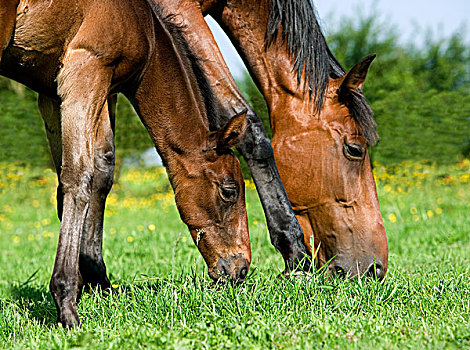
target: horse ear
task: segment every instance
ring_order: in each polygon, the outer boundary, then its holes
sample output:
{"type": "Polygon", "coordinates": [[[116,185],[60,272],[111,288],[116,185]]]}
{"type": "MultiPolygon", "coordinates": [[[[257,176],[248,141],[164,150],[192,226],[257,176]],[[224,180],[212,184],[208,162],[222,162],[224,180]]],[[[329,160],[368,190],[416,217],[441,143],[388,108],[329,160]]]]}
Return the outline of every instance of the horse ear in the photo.
{"type": "Polygon", "coordinates": [[[245,111],[232,118],[220,129],[216,132],[216,136],[217,148],[221,150],[225,149],[229,149],[237,146],[245,135],[247,129],[248,123],[246,116],[248,111],[245,111]]]}
{"type": "Polygon", "coordinates": [[[355,91],[357,88],[362,89],[364,81],[365,81],[370,65],[375,58],[377,54],[372,54],[362,59],[362,60],[358,63],[348,72],[341,85],[340,91],[347,92],[355,91]]]}

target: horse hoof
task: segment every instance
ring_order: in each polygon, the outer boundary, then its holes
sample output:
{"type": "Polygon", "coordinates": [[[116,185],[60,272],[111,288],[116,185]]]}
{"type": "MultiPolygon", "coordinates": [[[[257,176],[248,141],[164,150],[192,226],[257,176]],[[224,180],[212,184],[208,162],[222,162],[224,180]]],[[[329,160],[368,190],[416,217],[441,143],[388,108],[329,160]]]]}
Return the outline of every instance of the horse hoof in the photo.
{"type": "Polygon", "coordinates": [[[58,324],[64,328],[66,329],[70,329],[81,326],[80,325],[80,321],[78,315],[75,310],[66,311],[64,310],[61,314],[59,318],[58,324]]]}

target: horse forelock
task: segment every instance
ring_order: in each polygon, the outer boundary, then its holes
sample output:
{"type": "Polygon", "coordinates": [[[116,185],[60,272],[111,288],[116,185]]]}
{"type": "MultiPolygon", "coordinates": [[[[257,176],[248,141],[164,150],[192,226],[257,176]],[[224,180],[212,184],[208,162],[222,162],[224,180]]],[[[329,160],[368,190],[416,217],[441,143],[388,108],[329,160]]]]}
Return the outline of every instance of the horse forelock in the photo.
{"type": "MultiPolygon", "coordinates": [[[[308,91],[309,98],[313,98],[316,111],[321,111],[324,103],[326,92],[330,78],[336,79],[341,77],[345,74],[345,70],[330,50],[323,35],[319,24],[314,6],[311,0],[267,0],[271,3],[268,22],[265,34],[265,48],[269,47],[280,37],[285,44],[292,61],[299,85],[303,81],[305,87],[308,91]]],[[[361,93],[349,95],[343,102],[348,107],[352,116],[361,127],[368,144],[373,145],[377,143],[379,138],[373,112],[365,98],[361,93]]]]}
{"type": "Polygon", "coordinates": [[[369,104],[362,93],[363,92],[355,91],[347,94],[340,102],[345,104],[348,108],[350,113],[353,118],[360,126],[363,134],[367,142],[368,146],[373,146],[378,143],[380,139],[377,128],[377,124],[374,118],[374,114],[369,104]]]}

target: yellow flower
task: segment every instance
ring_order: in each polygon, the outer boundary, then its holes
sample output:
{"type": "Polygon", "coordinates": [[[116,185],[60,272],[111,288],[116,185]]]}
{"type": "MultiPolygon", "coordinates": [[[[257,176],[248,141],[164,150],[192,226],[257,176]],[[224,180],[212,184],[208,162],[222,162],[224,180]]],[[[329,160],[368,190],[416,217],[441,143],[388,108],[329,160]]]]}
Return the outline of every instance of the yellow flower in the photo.
{"type": "Polygon", "coordinates": [[[154,231],[156,228],[156,226],[154,224],[150,224],[149,226],[148,224],[148,228],[150,231],[154,231]]]}
{"type": "Polygon", "coordinates": [[[419,221],[419,216],[415,215],[414,214],[413,219],[415,222],[419,221]]]}
{"type": "Polygon", "coordinates": [[[434,212],[432,210],[428,210],[426,213],[429,218],[431,218],[434,214],[434,212]]]}
{"type": "Polygon", "coordinates": [[[39,206],[39,201],[35,200],[34,201],[33,199],[32,204],[34,208],[38,208],[39,206]]]}
{"type": "Polygon", "coordinates": [[[112,284],[112,288],[116,289],[120,286],[118,284],[112,284]]]}
{"type": "Polygon", "coordinates": [[[128,242],[131,243],[134,241],[134,237],[132,236],[128,236],[127,239],[128,242]]]}
{"type": "Polygon", "coordinates": [[[254,225],[257,225],[258,223],[257,219],[256,221],[255,219],[253,222],[254,225]]]}
{"type": "Polygon", "coordinates": [[[12,240],[13,240],[14,243],[19,243],[20,241],[20,237],[18,236],[13,236],[12,240]]]}
{"type": "Polygon", "coordinates": [[[187,240],[187,239],[184,235],[182,238],[182,242],[186,242],[187,240]]]}
{"type": "Polygon", "coordinates": [[[384,186],[384,191],[386,192],[390,192],[392,189],[392,187],[388,184],[384,186]]]}
{"type": "Polygon", "coordinates": [[[396,215],[393,213],[392,213],[388,215],[389,221],[393,223],[395,223],[397,219],[396,215]]]}
{"type": "Polygon", "coordinates": [[[410,213],[414,215],[415,214],[417,214],[417,208],[414,207],[410,209],[410,213]]]}
{"type": "Polygon", "coordinates": [[[440,208],[436,208],[435,212],[437,212],[435,213],[439,215],[442,214],[442,209],[440,208]]]}
{"type": "Polygon", "coordinates": [[[138,225],[137,227],[138,231],[143,231],[144,230],[144,226],[142,225],[138,225]]]}
{"type": "Polygon", "coordinates": [[[41,222],[42,225],[49,225],[51,223],[50,219],[46,218],[47,219],[43,219],[41,222]]]}
{"type": "Polygon", "coordinates": [[[116,233],[116,229],[115,228],[111,228],[110,230],[110,234],[115,234],[116,233]]]}

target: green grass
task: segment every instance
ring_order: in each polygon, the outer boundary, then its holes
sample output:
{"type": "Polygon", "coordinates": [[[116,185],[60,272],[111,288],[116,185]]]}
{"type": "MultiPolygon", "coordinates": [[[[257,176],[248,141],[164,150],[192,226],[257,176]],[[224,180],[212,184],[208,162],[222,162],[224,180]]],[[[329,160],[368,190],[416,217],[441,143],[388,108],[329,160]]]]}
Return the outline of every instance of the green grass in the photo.
{"type": "Polygon", "coordinates": [[[468,161],[452,167],[440,168],[425,163],[407,164],[391,169],[377,166],[378,190],[389,241],[390,258],[388,275],[383,282],[360,280],[329,280],[318,274],[307,280],[277,280],[283,266],[280,256],[270,244],[261,208],[252,184],[247,189],[248,212],[252,241],[253,261],[249,276],[242,286],[215,285],[208,279],[204,263],[176,211],[165,174],[157,169],[125,169],[119,183],[114,189],[106,212],[104,254],[114,293],[106,297],[85,293],[78,307],[82,326],[69,332],[57,326],[55,308],[48,290],[58,236],[59,223],[56,217],[54,201],[55,178],[53,172],[0,163],[0,343],[2,348],[80,348],[113,349],[150,347],[161,348],[349,348],[470,348],[470,202],[468,161]]]}

